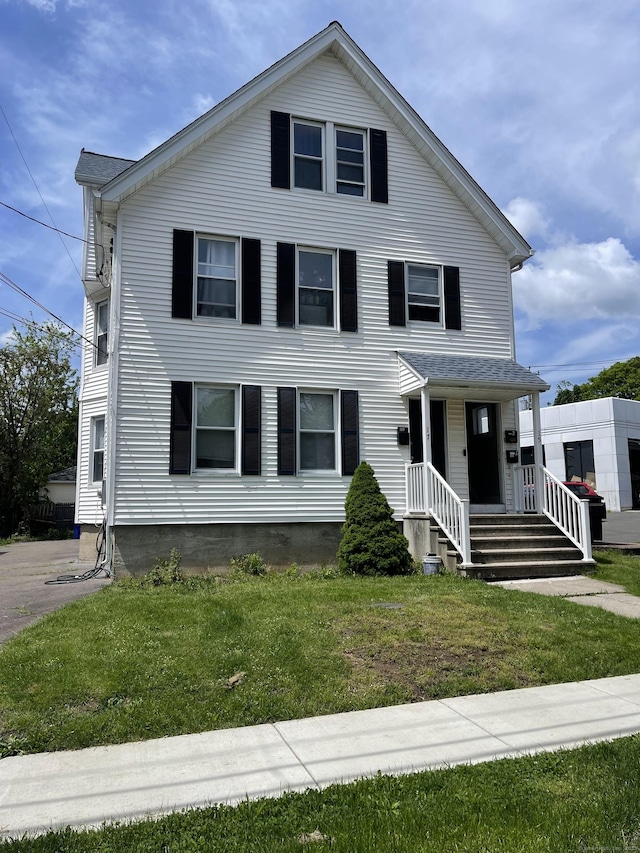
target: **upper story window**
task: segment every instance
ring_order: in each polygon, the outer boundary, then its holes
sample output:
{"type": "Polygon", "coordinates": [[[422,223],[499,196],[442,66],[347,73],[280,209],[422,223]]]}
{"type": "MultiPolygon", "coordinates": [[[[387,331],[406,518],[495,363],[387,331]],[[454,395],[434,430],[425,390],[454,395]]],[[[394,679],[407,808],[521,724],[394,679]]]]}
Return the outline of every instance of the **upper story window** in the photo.
{"type": "Polygon", "coordinates": [[[237,308],[238,291],[237,284],[237,246],[235,240],[204,237],[197,237],[197,316],[235,319],[238,313],[237,308]]]}
{"type": "Polygon", "coordinates": [[[458,267],[433,265],[391,260],[387,264],[389,315],[389,325],[404,327],[408,321],[429,322],[438,324],[448,330],[462,330],[460,282],[460,271],[458,267]]]}
{"type": "Polygon", "coordinates": [[[217,469],[235,469],[237,465],[236,460],[236,432],[237,426],[236,403],[236,391],[232,388],[203,387],[196,387],[196,468],[217,469]]]}
{"type": "Polygon", "coordinates": [[[271,186],[284,189],[298,188],[366,198],[375,203],[388,203],[388,176],[387,131],[372,128],[358,129],[335,125],[332,121],[311,121],[293,117],[288,113],[271,111],[271,186]]]}
{"type": "Polygon", "coordinates": [[[90,478],[92,483],[101,483],[104,478],[104,460],[105,438],[105,419],[103,416],[92,418],[91,423],[91,471],[90,478]]]}
{"type": "Polygon", "coordinates": [[[108,357],[108,340],[109,318],[109,300],[105,300],[96,304],[95,309],[95,341],[96,345],[95,360],[96,365],[102,365],[107,363],[108,357]]]}
{"type": "Polygon", "coordinates": [[[298,321],[300,325],[308,325],[334,327],[334,253],[329,251],[298,249],[298,321]]]}
{"type": "Polygon", "coordinates": [[[320,191],[324,189],[323,160],[323,125],[305,122],[293,121],[294,186],[296,187],[320,191]]]}
{"type": "Polygon", "coordinates": [[[441,315],[441,294],[440,267],[412,264],[406,264],[407,283],[408,313],[409,320],[429,321],[439,323],[441,315]]]}
{"type": "Polygon", "coordinates": [[[365,193],[365,132],[357,130],[336,128],[336,193],[363,197],[365,193]]]}

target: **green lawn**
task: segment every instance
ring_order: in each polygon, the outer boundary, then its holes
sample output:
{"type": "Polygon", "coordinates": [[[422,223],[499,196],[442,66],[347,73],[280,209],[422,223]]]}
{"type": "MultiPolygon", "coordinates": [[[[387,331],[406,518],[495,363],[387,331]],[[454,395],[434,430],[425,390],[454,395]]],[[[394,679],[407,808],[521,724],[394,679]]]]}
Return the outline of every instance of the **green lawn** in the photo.
{"type": "Polygon", "coordinates": [[[159,820],[105,828],[98,832],[63,832],[1,845],[3,853],[194,853],[306,853],[444,853],[584,853],[588,851],[626,853],[640,849],[640,735],[570,751],[417,774],[401,778],[381,777],[303,794],[287,794],[278,799],[244,803],[236,808],[220,807],[172,815],[159,820]]]}
{"type": "MultiPolygon", "coordinates": [[[[321,573],[302,577],[270,576],[233,583],[213,579],[146,589],[117,583],[44,618],[0,649],[0,747],[4,753],[67,749],[245,725],[443,697],[640,672],[640,633],[636,622],[599,610],[540,595],[515,592],[452,576],[377,578],[344,578],[321,573]]],[[[622,572],[638,577],[639,567],[620,557],[622,572]]],[[[606,562],[602,570],[612,572],[615,564],[606,562]]]]}

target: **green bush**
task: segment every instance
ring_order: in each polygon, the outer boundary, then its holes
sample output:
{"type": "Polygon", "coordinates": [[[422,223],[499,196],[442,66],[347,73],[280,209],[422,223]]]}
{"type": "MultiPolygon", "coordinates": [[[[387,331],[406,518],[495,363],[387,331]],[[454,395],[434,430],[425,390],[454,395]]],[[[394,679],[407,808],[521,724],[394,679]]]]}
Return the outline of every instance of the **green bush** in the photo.
{"type": "Polygon", "coordinates": [[[142,587],[157,586],[164,586],[178,584],[184,582],[184,575],[181,568],[181,554],[175,547],[171,552],[168,560],[159,560],[150,571],[141,578],[139,584],[142,587]]]}
{"type": "Polygon", "coordinates": [[[399,530],[393,518],[393,512],[381,491],[372,467],[363,461],[356,470],[345,503],[346,518],[342,530],[342,538],[338,552],[338,562],[340,571],[350,574],[369,575],[403,575],[413,573],[413,562],[408,550],[408,541],[399,530]]]}
{"type": "Polygon", "coordinates": [[[246,554],[231,558],[231,571],[232,575],[264,576],[267,572],[269,568],[258,551],[250,554],[246,554]]]}

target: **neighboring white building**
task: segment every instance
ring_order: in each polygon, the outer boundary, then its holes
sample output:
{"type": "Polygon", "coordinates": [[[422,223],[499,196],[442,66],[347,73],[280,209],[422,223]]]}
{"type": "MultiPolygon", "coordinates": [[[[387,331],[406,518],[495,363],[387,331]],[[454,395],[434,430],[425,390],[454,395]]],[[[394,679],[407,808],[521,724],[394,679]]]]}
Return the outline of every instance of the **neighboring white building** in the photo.
{"type": "Polygon", "coordinates": [[[46,486],[40,490],[40,496],[55,504],[71,504],[75,502],[76,486],[76,466],[74,466],[51,474],[48,479],[46,486]]]}
{"type": "MultiPolygon", "coordinates": [[[[640,402],[612,397],[542,408],[540,412],[542,437],[546,467],[561,480],[576,478],[590,481],[604,499],[609,510],[614,511],[640,508],[640,402]]],[[[526,448],[533,445],[532,411],[520,411],[520,442],[525,451],[522,461],[526,461],[526,448]]]]}
{"type": "Polygon", "coordinates": [[[92,548],[96,523],[105,518],[109,556],[116,569],[141,571],[176,546],[186,567],[228,565],[230,555],[258,550],[273,564],[318,562],[335,558],[351,475],[361,459],[370,462],[398,520],[423,504],[418,468],[408,490],[406,464],[431,460],[457,495],[478,510],[514,511],[514,446],[518,397],[547,390],[545,382],[515,362],[511,273],[533,254],[529,245],[339,25],[335,22],[136,163],[82,151],[75,176],[85,191],[85,333],[96,345],[84,355],[81,387],[77,520],[92,548]]]}

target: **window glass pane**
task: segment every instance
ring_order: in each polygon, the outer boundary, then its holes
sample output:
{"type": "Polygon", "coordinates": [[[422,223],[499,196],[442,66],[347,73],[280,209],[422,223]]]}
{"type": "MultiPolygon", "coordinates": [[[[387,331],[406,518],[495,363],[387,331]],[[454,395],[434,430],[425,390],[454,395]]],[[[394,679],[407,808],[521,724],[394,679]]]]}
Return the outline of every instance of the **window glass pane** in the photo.
{"type": "Polygon", "coordinates": [[[210,276],[224,278],[235,278],[235,242],[205,239],[198,239],[198,275],[203,276],[210,276]]]}
{"type": "Polygon", "coordinates": [[[421,267],[408,265],[408,288],[410,296],[417,295],[432,295],[437,297],[439,294],[439,273],[438,268],[432,267],[421,267]]]}
{"type": "Polygon", "coordinates": [[[103,480],[104,476],[104,451],[95,451],[93,457],[93,482],[99,482],[103,480]]]}
{"type": "Polygon", "coordinates": [[[235,468],[235,434],[233,430],[198,430],[196,436],[196,467],[201,468],[235,468]]]}
{"type": "Polygon", "coordinates": [[[340,194],[345,194],[362,197],[364,194],[364,185],[337,183],[337,192],[340,194]]]}
{"type": "Polygon", "coordinates": [[[334,430],[333,404],[333,394],[300,393],[300,430],[334,430]]]}
{"type": "Polygon", "coordinates": [[[326,253],[320,253],[304,251],[299,251],[299,285],[309,288],[315,288],[332,289],[332,281],[333,255],[326,253]]]}
{"type": "Polygon", "coordinates": [[[359,132],[348,131],[344,130],[337,130],[336,134],[337,146],[342,149],[353,149],[351,150],[362,152],[364,147],[363,140],[363,134],[359,132]]]}
{"type": "Polygon", "coordinates": [[[294,165],[294,182],[296,187],[317,190],[322,190],[322,160],[308,160],[296,157],[294,165]]]}
{"type": "Polygon", "coordinates": [[[104,418],[98,418],[94,420],[94,449],[99,450],[104,449],[104,441],[105,423],[104,418]]]}
{"type": "Polygon", "coordinates": [[[294,153],[309,156],[318,157],[322,157],[322,128],[318,126],[294,123],[294,153]]]}
{"type": "Polygon", "coordinates": [[[213,427],[235,427],[235,391],[231,389],[197,388],[197,425],[213,427]]]}
{"type": "Polygon", "coordinates": [[[299,289],[299,325],[333,326],[333,294],[331,291],[299,289]]]}
{"type": "Polygon", "coordinates": [[[343,164],[338,164],[337,176],[340,181],[350,181],[356,183],[363,183],[364,179],[364,171],[362,166],[343,164]]]}
{"type": "Polygon", "coordinates": [[[100,303],[97,307],[97,314],[96,325],[98,334],[105,334],[108,330],[109,303],[108,301],[100,303]]]}
{"type": "Polygon", "coordinates": [[[235,295],[235,282],[226,280],[198,278],[198,315],[231,318],[235,318],[236,314],[235,295]]]}
{"type": "Polygon", "coordinates": [[[302,433],[300,439],[300,464],[301,470],[335,470],[335,439],[333,433],[302,433]]]}

